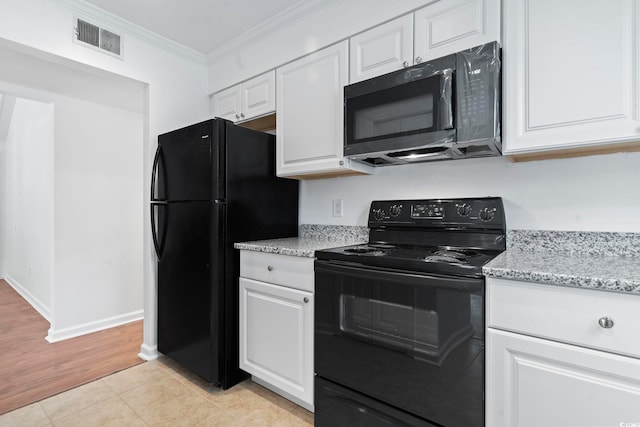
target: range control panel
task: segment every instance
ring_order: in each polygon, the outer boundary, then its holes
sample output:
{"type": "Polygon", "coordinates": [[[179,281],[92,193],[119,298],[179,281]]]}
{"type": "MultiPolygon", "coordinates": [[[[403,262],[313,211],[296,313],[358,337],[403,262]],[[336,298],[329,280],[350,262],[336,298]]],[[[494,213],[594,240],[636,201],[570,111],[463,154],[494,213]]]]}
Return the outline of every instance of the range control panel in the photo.
{"type": "Polygon", "coordinates": [[[370,208],[368,224],[370,228],[380,228],[390,226],[400,226],[426,228],[462,227],[467,228],[504,228],[504,211],[502,199],[498,197],[486,197],[484,198],[445,199],[409,200],[373,201],[370,208]]]}

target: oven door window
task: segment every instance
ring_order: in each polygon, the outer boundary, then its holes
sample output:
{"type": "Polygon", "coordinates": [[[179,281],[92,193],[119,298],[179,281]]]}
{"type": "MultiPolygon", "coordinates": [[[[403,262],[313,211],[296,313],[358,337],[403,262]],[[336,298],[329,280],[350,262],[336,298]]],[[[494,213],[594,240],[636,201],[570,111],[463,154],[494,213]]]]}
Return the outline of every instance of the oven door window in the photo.
{"type": "Polygon", "coordinates": [[[470,294],[440,290],[422,291],[414,298],[400,298],[396,301],[386,301],[364,296],[340,294],[340,329],[344,335],[406,353],[414,358],[440,364],[451,350],[472,335],[473,331],[470,314],[470,294]],[[436,299],[440,299],[438,308],[431,305],[436,299]]]}
{"type": "Polygon", "coordinates": [[[484,283],[482,279],[442,277],[328,262],[316,261],[315,288],[315,367],[317,375],[421,417],[443,425],[480,425],[483,419],[484,313],[483,301],[484,283]],[[466,402],[464,411],[452,403],[466,402]]]}
{"type": "Polygon", "coordinates": [[[346,114],[346,151],[355,153],[366,147],[367,150],[388,149],[381,142],[390,141],[452,128],[453,124],[451,99],[451,74],[447,72],[411,82],[397,85],[380,91],[372,85],[372,91],[352,97],[347,97],[345,102],[346,114]]]}

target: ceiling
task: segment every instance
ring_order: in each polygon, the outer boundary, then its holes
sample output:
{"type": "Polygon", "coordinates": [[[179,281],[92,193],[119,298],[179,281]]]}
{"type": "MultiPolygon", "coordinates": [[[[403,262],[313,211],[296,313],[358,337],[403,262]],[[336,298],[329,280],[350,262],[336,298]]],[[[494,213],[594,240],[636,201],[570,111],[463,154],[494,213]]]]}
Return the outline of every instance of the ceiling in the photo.
{"type": "Polygon", "coordinates": [[[86,2],[118,16],[130,22],[205,54],[209,53],[227,42],[275,16],[303,0],[133,0],[85,0],[86,2]]]}

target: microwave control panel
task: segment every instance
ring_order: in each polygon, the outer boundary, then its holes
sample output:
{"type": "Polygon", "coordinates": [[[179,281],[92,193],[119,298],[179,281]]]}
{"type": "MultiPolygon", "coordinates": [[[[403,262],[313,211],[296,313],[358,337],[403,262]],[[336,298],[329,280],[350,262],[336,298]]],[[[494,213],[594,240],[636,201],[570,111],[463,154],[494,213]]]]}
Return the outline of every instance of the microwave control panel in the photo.
{"type": "Polygon", "coordinates": [[[494,42],[461,52],[456,54],[456,80],[457,102],[456,117],[459,141],[469,141],[495,137],[496,130],[499,125],[499,103],[501,95],[500,88],[500,51],[498,44],[494,42]]]}

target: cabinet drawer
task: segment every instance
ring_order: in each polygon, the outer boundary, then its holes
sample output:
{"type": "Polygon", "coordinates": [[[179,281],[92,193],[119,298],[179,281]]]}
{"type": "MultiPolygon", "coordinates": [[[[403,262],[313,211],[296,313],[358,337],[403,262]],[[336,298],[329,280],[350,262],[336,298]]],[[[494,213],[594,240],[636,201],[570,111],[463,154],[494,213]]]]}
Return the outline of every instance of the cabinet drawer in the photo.
{"type": "Polygon", "coordinates": [[[290,256],[277,254],[243,250],[241,252],[240,275],[243,277],[306,291],[310,292],[314,292],[314,258],[290,256]]]}
{"type": "Polygon", "coordinates": [[[640,334],[640,296],[628,294],[586,289],[572,288],[501,279],[487,278],[487,325],[491,327],[559,341],[636,357],[640,357],[640,342],[637,338],[640,334]],[[609,328],[600,327],[599,320],[607,317],[613,321],[613,326],[609,328]]]}

